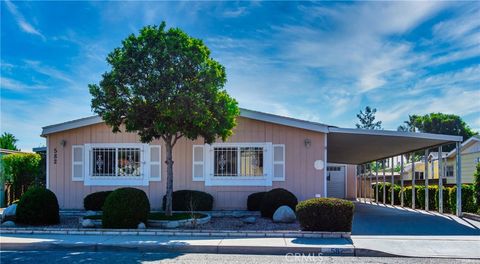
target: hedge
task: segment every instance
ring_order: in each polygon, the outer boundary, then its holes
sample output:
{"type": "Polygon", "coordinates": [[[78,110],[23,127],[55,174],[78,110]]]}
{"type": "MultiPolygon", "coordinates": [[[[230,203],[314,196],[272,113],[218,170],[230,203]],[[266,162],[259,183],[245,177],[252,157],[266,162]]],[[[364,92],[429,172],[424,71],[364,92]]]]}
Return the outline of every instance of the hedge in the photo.
{"type": "Polygon", "coordinates": [[[299,203],[296,207],[296,211],[302,230],[307,231],[318,231],[341,232],[351,232],[354,210],[354,203],[349,201],[335,198],[313,198],[299,203]]]}
{"type": "Polygon", "coordinates": [[[144,191],[134,188],[127,187],[129,188],[123,188],[117,189],[107,196],[105,203],[103,207],[102,222],[104,228],[136,228],[140,222],[147,223],[147,220],[150,209],[150,204],[147,196],[144,191]]]}
{"type": "MultiPolygon", "coordinates": [[[[470,184],[462,184],[462,190],[461,194],[462,204],[462,212],[475,213],[479,210],[474,200],[474,186],[470,184]]],[[[456,186],[449,188],[449,209],[450,207],[452,213],[456,213],[456,194],[457,190],[456,186]]]]}
{"type": "MultiPolygon", "coordinates": [[[[449,188],[442,186],[443,188],[443,212],[446,213],[453,213],[450,207],[449,200],[449,188]]],[[[439,206],[439,194],[440,190],[437,185],[435,196],[435,200],[436,210],[438,210],[439,206]]]]}
{"type": "Polygon", "coordinates": [[[474,174],[474,184],[475,198],[477,206],[477,211],[476,213],[480,214],[480,161],[478,164],[477,162],[476,170],[474,174]]]}
{"type": "MultiPolygon", "coordinates": [[[[213,196],[205,192],[192,190],[181,190],[177,191],[174,191],[172,195],[172,210],[177,211],[211,211],[213,208],[213,204],[214,200],[213,196]]],[[[165,211],[166,201],[166,195],[163,198],[163,208],[165,211]]]]}
{"type": "Polygon", "coordinates": [[[269,191],[265,194],[261,204],[261,216],[271,218],[276,210],[281,206],[286,205],[290,207],[294,212],[298,202],[298,201],[295,195],[287,190],[280,188],[276,188],[278,189],[273,189],[269,191]]]}
{"type": "MultiPolygon", "coordinates": [[[[438,186],[436,185],[430,185],[428,186],[429,200],[429,210],[438,210],[438,202],[435,198],[438,193],[438,186]]],[[[416,189],[417,204],[418,206],[417,208],[425,209],[425,186],[415,186],[419,188],[416,189]]]]}
{"type": "Polygon", "coordinates": [[[247,199],[247,209],[250,211],[260,211],[261,204],[266,192],[257,192],[249,195],[247,199]]]}
{"type": "Polygon", "coordinates": [[[88,195],[84,198],[84,206],[85,210],[100,211],[101,211],[107,197],[113,191],[102,191],[98,192],[95,192],[88,195]]]}
{"type": "Polygon", "coordinates": [[[34,187],[28,189],[21,197],[18,203],[16,211],[16,218],[17,222],[26,224],[37,225],[43,225],[58,224],[60,219],[59,214],[59,206],[58,201],[54,193],[51,191],[42,187],[34,187]]]}

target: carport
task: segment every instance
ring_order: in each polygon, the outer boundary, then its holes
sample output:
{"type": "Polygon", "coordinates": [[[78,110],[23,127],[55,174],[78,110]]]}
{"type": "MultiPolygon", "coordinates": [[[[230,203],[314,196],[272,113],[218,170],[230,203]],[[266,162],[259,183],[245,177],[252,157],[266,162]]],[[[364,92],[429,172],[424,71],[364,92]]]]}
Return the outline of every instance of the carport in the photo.
{"type": "MultiPolygon", "coordinates": [[[[456,144],[456,184],[457,188],[456,197],[456,215],[460,216],[462,211],[461,204],[461,165],[460,144],[462,141],[462,136],[456,136],[437,134],[406,132],[379,130],[351,129],[333,127],[329,127],[329,132],[327,135],[327,161],[330,163],[352,164],[357,165],[357,176],[355,184],[363,188],[357,188],[357,198],[366,202],[371,196],[371,188],[367,188],[373,181],[378,182],[387,182],[385,174],[385,160],[390,159],[393,165],[393,157],[400,157],[400,165],[401,185],[403,189],[404,179],[404,160],[403,155],[408,154],[413,154],[419,151],[424,151],[425,155],[424,159],[426,164],[429,150],[434,150],[441,153],[444,145],[456,144]],[[379,172],[380,165],[384,170],[379,172]],[[371,166],[373,162],[376,166],[371,166]]],[[[425,208],[428,212],[428,166],[425,166],[424,174],[425,180],[425,208]]],[[[415,166],[412,166],[412,209],[415,209],[415,166]]],[[[438,166],[439,174],[439,178],[442,179],[445,172],[443,168],[442,159],[439,159],[438,166]]],[[[443,192],[439,192],[439,212],[443,214],[443,192]]],[[[391,203],[394,204],[394,192],[391,192],[391,203]]],[[[403,192],[401,192],[401,205],[403,208],[403,192]]],[[[385,201],[385,188],[383,188],[383,201],[385,201]]],[[[439,188],[442,189],[442,181],[439,179],[439,188]]],[[[395,166],[391,166],[391,176],[395,166]]],[[[378,185],[376,185],[376,193],[378,193],[378,185]]],[[[393,185],[393,175],[390,179],[393,185]]],[[[378,202],[378,196],[375,202],[378,202]]]]}

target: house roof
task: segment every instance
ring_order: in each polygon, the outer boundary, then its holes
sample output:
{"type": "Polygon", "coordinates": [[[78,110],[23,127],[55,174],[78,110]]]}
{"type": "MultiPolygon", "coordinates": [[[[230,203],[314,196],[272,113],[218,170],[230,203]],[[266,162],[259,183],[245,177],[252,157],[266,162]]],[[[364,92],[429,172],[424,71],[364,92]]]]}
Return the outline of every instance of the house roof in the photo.
{"type": "MultiPolygon", "coordinates": [[[[438,158],[438,152],[431,152],[429,155],[429,160],[437,160],[438,158]]],[[[448,152],[442,152],[442,158],[446,158],[448,154],[448,152]]]]}
{"type": "MultiPolygon", "coordinates": [[[[473,136],[471,137],[461,144],[460,150],[462,151],[466,148],[469,147],[474,144],[478,142],[480,142],[480,138],[477,136],[473,136]]],[[[447,158],[455,157],[456,155],[456,149],[454,149],[447,154],[447,158]]]]}
{"type": "MultiPolygon", "coordinates": [[[[317,132],[328,133],[329,126],[321,123],[314,122],[293,118],[261,112],[242,108],[240,110],[240,116],[247,118],[266,122],[300,128],[317,132]]],[[[42,136],[63,131],[87,126],[102,123],[104,122],[100,116],[91,116],[66,122],[43,127],[42,130],[42,136]]]]}
{"type": "MultiPolygon", "coordinates": [[[[360,164],[416,151],[449,143],[461,141],[463,137],[437,134],[406,132],[382,130],[374,130],[341,128],[320,123],[266,113],[240,108],[240,115],[241,117],[313,131],[327,134],[327,162],[347,164],[360,164]]],[[[103,123],[103,120],[98,116],[94,116],[43,127],[42,136],[63,131],[96,124],[103,123]]]]}

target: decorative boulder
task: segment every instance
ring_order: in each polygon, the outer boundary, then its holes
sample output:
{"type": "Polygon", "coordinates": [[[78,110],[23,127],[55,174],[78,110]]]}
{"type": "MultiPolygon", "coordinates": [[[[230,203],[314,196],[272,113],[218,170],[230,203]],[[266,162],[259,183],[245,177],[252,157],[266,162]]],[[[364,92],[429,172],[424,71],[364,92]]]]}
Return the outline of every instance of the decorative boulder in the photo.
{"type": "Polygon", "coordinates": [[[254,224],[256,221],[256,217],[252,217],[254,216],[250,217],[247,217],[242,219],[242,222],[248,224],[254,224]]]}
{"type": "Polygon", "coordinates": [[[294,211],[288,206],[282,206],[278,208],[273,215],[273,220],[274,222],[287,223],[292,223],[296,221],[296,215],[294,211]]]}
{"type": "Polygon", "coordinates": [[[9,221],[14,221],[16,217],[16,214],[17,204],[12,204],[3,211],[2,218],[2,222],[9,221]]]}
{"type": "Polygon", "coordinates": [[[145,223],[141,222],[140,222],[137,227],[137,229],[146,229],[146,227],[145,223]]]}
{"type": "Polygon", "coordinates": [[[15,223],[12,221],[7,221],[3,223],[0,225],[3,227],[15,227],[15,223]]]}
{"type": "Polygon", "coordinates": [[[94,222],[90,219],[84,219],[82,222],[82,227],[85,228],[91,228],[95,227],[95,226],[94,222]]]}

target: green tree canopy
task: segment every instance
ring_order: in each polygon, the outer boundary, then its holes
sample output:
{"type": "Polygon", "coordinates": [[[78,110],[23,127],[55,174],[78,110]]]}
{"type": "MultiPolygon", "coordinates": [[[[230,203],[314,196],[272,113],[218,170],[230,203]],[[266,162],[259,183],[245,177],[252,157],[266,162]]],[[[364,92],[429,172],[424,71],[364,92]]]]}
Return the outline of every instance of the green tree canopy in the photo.
{"type": "Polygon", "coordinates": [[[435,113],[432,113],[421,116],[413,115],[414,119],[413,126],[417,128],[421,132],[427,133],[442,134],[462,136],[464,141],[466,140],[474,135],[478,134],[470,129],[470,127],[464,122],[462,118],[456,115],[451,114],[435,113]]]}
{"type": "Polygon", "coordinates": [[[18,138],[17,140],[14,135],[10,133],[4,132],[0,137],[0,148],[4,149],[13,150],[18,150],[17,145],[16,147],[16,142],[18,142],[18,138]]]}
{"type": "Polygon", "coordinates": [[[15,153],[2,156],[1,159],[2,165],[1,182],[8,182],[12,184],[14,192],[14,196],[18,198],[20,197],[22,188],[26,191],[26,187],[30,186],[36,180],[39,175],[40,171],[40,165],[41,155],[34,153],[15,153]]]}
{"type": "Polygon", "coordinates": [[[361,109],[359,114],[357,114],[357,118],[358,118],[360,123],[356,123],[356,127],[358,128],[367,129],[381,129],[381,126],[382,122],[380,121],[375,121],[375,115],[378,109],[367,106],[366,105],[364,113],[361,109]]]}
{"type": "Polygon", "coordinates": [[[111,71],[104,73],[99,85],[94,84],[88,85],[92,96],[92,110],[101,116],[108,126],[112,127],[113,132],[119,132],[123,123],[127,132],[137,132],[141,141],[147,143],[155,139],[161,139],[165,142],[167,173],[166,214],[171,216],[173,184],[173,166],[172,151],[177,140],[183,137],[193,140],[202,137],[206,143],[212,143],[218,138],[224,140],[232,134],[239,111],[236,101],[227,94],[223,87],[226,81],[225,68],[210,57],[210,51],[201,40],[189,36],[178,28],[167,29],[164,22],[159,26],[147,26],[141,29],[139,36],[131,35],[123,41],[121,46],[113,50],[107,57],[107,61],[112,67],[111,71]]]}

